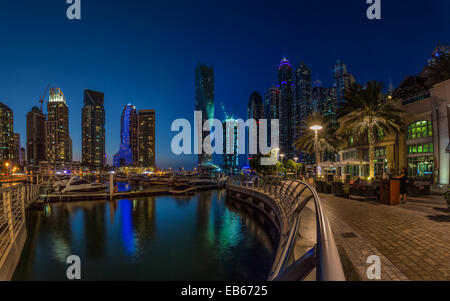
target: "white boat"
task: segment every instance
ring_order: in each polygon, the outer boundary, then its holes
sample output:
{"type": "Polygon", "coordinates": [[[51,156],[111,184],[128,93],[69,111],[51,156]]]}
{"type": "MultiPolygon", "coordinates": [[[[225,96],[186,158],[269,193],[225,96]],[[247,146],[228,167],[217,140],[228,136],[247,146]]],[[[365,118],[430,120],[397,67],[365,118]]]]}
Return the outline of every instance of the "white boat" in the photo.
{"type": "Polygon", "coordinates": [[[66,176],[64,177],[60,177],[56,178],[56,181],[52,184],[54,190],[59,191],[63,189],[67,184],[68,182],[71,178],[70,176],[66,176]]]}
{"type": "Polygon", "coordinates": [[[162,185],[169,186],[173,184],[174,183],[174,179],[171,177],[155,177],[147,179],[143,181],[141,181],[142,186],[143,185],[162,185]]]}
{"type": "Polygon", "coordinates": [[[70,179],[65,187],[62,191],[62,193],[69,193],[90,192],[94,192],[103,191],[107,189],[108,187],[107,185],[99,183],[90,183],[89,181],[78,179],[74,177],[70,179]]]}

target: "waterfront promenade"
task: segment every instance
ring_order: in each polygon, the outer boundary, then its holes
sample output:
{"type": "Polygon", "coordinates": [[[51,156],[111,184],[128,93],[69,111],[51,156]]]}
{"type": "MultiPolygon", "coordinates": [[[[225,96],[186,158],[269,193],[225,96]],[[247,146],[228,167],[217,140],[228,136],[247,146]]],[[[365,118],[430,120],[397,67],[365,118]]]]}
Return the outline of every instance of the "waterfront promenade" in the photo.
{"type": "Polygon", "coordinates": [[[381,260],[381,280],[390,280],[435,281],[450,280],[450,213],[446,207],[443,196],[433,196],[418,198],[411,198],[409,202],[396,207],[392,207],[372,201],[364,201],[356,199],[346,199],[324,194],[319,194],[332,228],[344,265],[347,269],[352,268],[354,272],[348,280],[367,280],[366,271],[370,264],[366,263],[367,258],[372,255],[378,255],[381,260]]]}

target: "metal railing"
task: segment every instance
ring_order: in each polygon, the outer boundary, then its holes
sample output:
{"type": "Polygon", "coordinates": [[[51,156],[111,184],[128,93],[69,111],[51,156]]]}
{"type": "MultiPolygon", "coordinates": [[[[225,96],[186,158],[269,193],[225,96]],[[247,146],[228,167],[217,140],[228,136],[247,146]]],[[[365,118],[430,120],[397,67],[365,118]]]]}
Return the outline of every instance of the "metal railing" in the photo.
{"type": "Polygon", "coordinates": [[[345,277],[330,225],[322,207],[321,201],[314,187],[307,183],[295,180],[273,177],[245,177],[237,178],[230,178],[227,184],[254,190],[269,196],[278,205],[282,218],[280,240],[274,263],[268,280],[281,281],[296,281],[303,280],[315,270],[317,281],[345,281],[345,277]],[[297,241],[302,238],[300,233],[302,214],[310,201],[314,202],[313,207],[315,217],[315,245],[300,256],[296,256],[295,251],[297,241]]]}
{"type": "Polygon", "coordinates": [[[39,194],[39,184],[32,184],[26,185],[24,184],[0,189],[0,268],[16,240],[18,235],[24,226],[25,224],[25,208],[27,207],[36,200],[39,194]]]}

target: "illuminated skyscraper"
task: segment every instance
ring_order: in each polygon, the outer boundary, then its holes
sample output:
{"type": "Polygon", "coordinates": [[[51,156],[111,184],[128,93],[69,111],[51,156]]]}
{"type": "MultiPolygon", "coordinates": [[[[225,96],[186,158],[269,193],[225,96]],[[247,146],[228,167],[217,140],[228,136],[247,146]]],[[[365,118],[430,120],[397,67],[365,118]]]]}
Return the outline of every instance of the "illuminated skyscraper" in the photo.
{"type": "Polygon", "coordinates": [[[294,87],[292,69],[290,62],[285,57],[280,63],[278,70],[278,87],[280,91],[279,117],[280,121],[280,131],[279,135],[280,139],[280,149],[287,159],[294,157],[294,145],[293,147],[295,128],[295,114],[294,91],[294,87]]]}
{"type": "Polygon", "coordinates": [[[139,110],[137,118],[138,118],[138,166],[145,167],[155,167],[155,110],[139,110]]]}
{"type": "Polygon", "coordinates": [[[137,119],[136,108],[131,103],[124,107],[121,119],[121,142],[120,147],[118,153],[114,155],[113,162],[114,166],[118,167],[123,166],[131,166],[136,164],[138,155],[137,150],[137,119]]]}
{"type": "Polygon", "coordinates": [[[13,135],[14,139],[13,154],[14,157],[13,162],[14,166],[19,166],[20,164],[20,147],[21,149],[20,142],[20,134],[18,133],[14,133],[13,135]]]}
{"type": "MultiPolygon", "coordinates": [[[[247,119],[254,119],[256,122],[256,128],[252,128],[252,125],[250,126],[249,131],[250,134],[255,136],[256,138],[256,150],[259,154],[259,123],[260,119],[264,119],[264,104],[262,98],[262,96],[256,91],[254,91],[250,96],[247,109],[247,119]]],[[[250,147],[248,144],[248,150],[250,150],[249,147],[250,147]]],[[[248,155],[251,157],[252,153],[248,155]]]]}
{"type": "MultiPolygon", "coordinates": [[[[195,109],[202,112],[202,127],[206,120],[210,120],[212,122],[214,118],[214,70],[212,66],[209,66],[199,63],[196,68],[195,83],[195,109]]],[[[207,166],[212,164],[212,155],[206,154],[203,153],[198,155],[198,164],[200,168],[207,166]]],[[[210,134],[212,124],[210,123],[209,130],[203,131],[203,139],[210,134]]]]}
{"type": "Polygon", "coordinates": [[[309,68],[302,62],[298,66],[295,72],[295,114],[296,124],[295,139],[298,139],[305,127],[305,120],[311,111],[311,72],[309,68]]]}
{"type": "Polygon", "coordinates": [[[59,162],[72,162],[72,141],[69,132],[69,117],[68,108],[65,96],[59,87],[50,89],[49,101],[47,104],[47,120],[45,124],[46,126],[46,139],[47,159],[50,163],[59,162]]]}
{"type": "Polygon", "coordinates": [[[26,160],[32,170],[36,170],[40,161],[46,161],[46,137],[45,126],[46,118],[44,113],[37,107],[33,107],[31,111],[26,115],[27,125],[27,158],[26,160]]]}
{"type": "Polygon", "coordinates": [[[238,150],[238,127],[235,119],[231,117],[227,117],[223,122],[223,159],[222,168],[225,173],[229,174],[233,174],[239,171],[239,164],[238,157],[239,159],[238,150]],[[226,125],[228,121],[228,126],[226,125]]]}
{"type": "Polygon", "coordinates": [[[14,159],[14,139],[13,132],[14,134],[13,121],[13,111],[9,107],[2,103],[0,103],[0,161],[5,162],[11,163],[14,159]]]}
{"type": "Polygon", "coordinates": [[[88,90],[84,90],[84,105],[82,109],[82,165],[93,170],[101,170],[105,164],[105,121],[104,98],[104,93],[88,90]]]}
{"type": "Polygon", "coordinates": [[[355,82],[355,80],[354,76],[347,72],[347,66],[339,60],[338,59],[337,63],[334,68],[334,86],[336,90],[337,105],[337,109],[342,107],[344,102],[345,102],[345,90],[348,85],[355,82]]]}

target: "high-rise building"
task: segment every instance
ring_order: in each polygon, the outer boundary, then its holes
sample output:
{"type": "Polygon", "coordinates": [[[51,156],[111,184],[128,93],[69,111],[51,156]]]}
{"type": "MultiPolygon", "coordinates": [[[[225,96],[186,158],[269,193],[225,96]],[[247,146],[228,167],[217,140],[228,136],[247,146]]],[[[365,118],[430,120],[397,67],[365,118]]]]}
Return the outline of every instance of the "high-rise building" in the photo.
{"type": "MultiPolygon", "coordinates": [[[[212,127],[212,122],[214,118],[214,70],[212,66],[209,66],[199,63],[196,68],[195,81],[195,109],[202,112],[202,127],[207,119],[210,121],[210,125],[209,130],[203,130],[202,136],[205,137],[209,135],[212,127]]],[[[202,149],[202,153],[198,157],[198,164],[200,169],[207,166],[212,164],[212,155],[208,154],[205,154],[202,149]]]]}
{"type": "Polygon", "coordinates": [[[239,167],[238,142],[239,137],[238,136],[238,127],[234,118],[228,116],[223,122],[223,159],[222,168],[225,173],[229,174],[233,174],[239,171],[239,167]]]}
{"type": "Polygon", "coordinates": [[[143,167],[155,167],[155,110],[139,110],[137,115],[138,121],[138,140],[137,138],[138,146],[138,166],[143,167]]]}
{"type": "Polygon", "coordinates": [[[347,86],[355,82],[355,80],[354,76],[347,72],[347,66],[339,60],[338,59],[337,63],[334,68],[334,86],[336,90],[337,106],[337,108],[341,108],[343,105],[345,101],[345,91],[347,86]]]}
{"type": "Polygon", "coordinates": [[[265,94],[264,99],[264,109],[265,113],[264,114],[267,120],[275,119],[279,119],[279,115],[280,95],[280,90],[276,87],[272,86],[265,94]]]}
{"type": "Polygon", "coordinates": [[[325,121],[329,123],[332,127],[336,129],[337,127],[337,121],[336,117],[337,108],[337,104],[336,89],[333,87],[329,88],[325,88],[324,90],[324,94],[321,102],[319,105],[319,111],[323,116],[325,121]]]}
{"type": "MultiPolygon", "coordinates": [[[[260,119],[264,119],[264,104],[261,95],[255,90],[250,96],[247,109],[247,119],[254,119],[256,122],[256,126],[254,129],[252,124],[250,125],[249,132],[249,136],[256,137],[256,150],[259,154],[259,123],[260,119]]],[[[247,149],[250,151],[250,144],[247,149]]],[[[250,137],[249,139],[248,141],[250,141],[250,137]]],[[[253,154],[249,154],[250,156],[253,154]]]]}
{"type": "Polygon", "coordinates": [[[0,103],[0,161],[9,163],[14,160],[14,137],[13,132],[14,134],[13,117],[13,111],[9,107],[2,103],[0,103]]]}
{"type": "Polygon", "coordinates": [[[21,147],[20,150],[19,160],[19,164],[22,168],[23,167],[26,165],[26,151],[24,147],[21,147]]]}
{"type": "Polygon", "coordinates": [[[103,93],[90,90],[84,90],[84,105],[82,109],[82,165],[93,170],[101,170],[105,165],[105,120],[104,99],[104,95],[103,93]]]}
{"type": "Polygon", "coordinates": [[[37,170],[40,161],[47,161],[46,152],[46,135],[45,128],[46,118],[44,113],[37,107],[33,107],[31,111],[26,115],[27,125],[27,158],[26,160],[32,170],[37,170]]]}
{"type": "Polygon", "coordinates": [[[125,106],[121,117],[121,142],[119,150],[114,156],[113,161],[114,166],[118,167],[123,166],[131,166],[136,164],[138,155],[137,148],[137,117],[136,108],[131,103],[125,106]]]}
{"type": "Polygon", "coordinates": [[[294,155],[294,149],[295,117],[294,90],[293,74],[290,62],[285,57],[280,63],[278,70],[278,87],[280,91],[280,104],[279,108],[280,130],[280,149],[286,158],[292,158],[294,155]]]}
{"type": "Polygon", "coordinates": [[[72,162],[72,141],[69,132],[69,114],[65,96],[60,88],[50,88],[49,102],[47,104],[47,120],[45,124],[46,130],[46,147],[47,161],[51,163],[56,162],[72,162]]]}
{"type": "Polygon", "coordinates": [[[15,166],[19,166],[20,164],[20,147],[21,149],[20,142],[20,134],[18,133],[14,133],[13,135],[14,139],[13,152],[14,159],[13,160],[13,165],[15,166]]]}
{"type": "Polygon", "coordinates": [[[325,97],[325,90],[326,90],[323,86],[321,81],[318,78],[315,82],[314,80],[314,86],[312,90],[311,105],[311,113],[316,112],[321,112],[320,106],[323,104],[325,97]]]}
{"type": "Polygon", "coordinates": [[[311,71],[302,61],[295,71],[295,114],[296,124],[295,139],[298,139],[305,130],[305,121],[307,117],[311,112],[311,71]]]}

